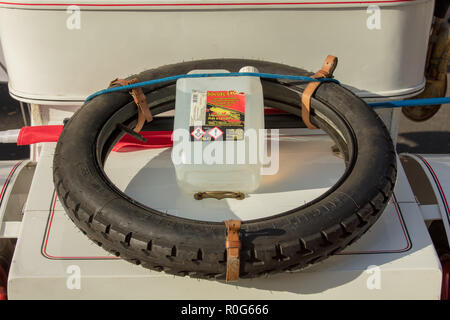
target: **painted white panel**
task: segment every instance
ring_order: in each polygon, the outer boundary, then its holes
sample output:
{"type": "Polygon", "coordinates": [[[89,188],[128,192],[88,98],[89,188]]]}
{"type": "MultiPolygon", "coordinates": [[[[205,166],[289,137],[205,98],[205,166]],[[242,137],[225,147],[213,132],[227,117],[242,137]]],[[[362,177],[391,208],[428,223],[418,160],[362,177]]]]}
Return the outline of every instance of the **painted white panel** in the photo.
{"type": "MultiPolygon", "coordinates": [[[[361,2],[344,5],[317,4],[313,5],[292,4],[288,5],[226,5],[208,6],[206,0],[203,5],[177,6],[187,2],[173,1],[171,6],[81,6],[80,29],[68,29],[66,25],[71,13],[66,12],[68,1],[51,7],[51,11],[34,0],[30,7],[5,5],[0,6],[0,37],[10,75],[10,91],[17,98],[26,101],[54,101],[50,104],[75,102],[81,103],[90,93],[105,88],[112,79],[127,76],[151,68],[187,60],[215,58],[240,58],[257,59],[278,62],[315,71],[320,68],[325,57],[330,53],[339,57],[339,65],[335,75],[343,83],[348,85],[362,97],[394,96],[418,93],[424,85],[423,71],[433,6],[433,0],[419,0],[381,4],[380,29],[369,29],[366,24],[372,13],[366,11],[369,3],[361,2]]],[[[152,3],[160,4],[167,3],[159,0],[152,3]]],[[[225,1],[234,4],[238,1],[225,1]]]]}

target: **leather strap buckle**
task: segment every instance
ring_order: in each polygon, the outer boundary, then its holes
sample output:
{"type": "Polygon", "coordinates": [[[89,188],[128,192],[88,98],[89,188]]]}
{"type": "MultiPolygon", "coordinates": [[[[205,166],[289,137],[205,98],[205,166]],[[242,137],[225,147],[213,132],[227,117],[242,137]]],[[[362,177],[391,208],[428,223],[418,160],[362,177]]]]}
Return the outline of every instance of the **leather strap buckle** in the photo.
{"type": "MultiPolygon", "coordinates": [[[[310,82],[306,87],[303,93],[301,98],[302,114],[302,119],[306,126],[310,129],[318,129],[310,122],[310,108],[311,98],[321,84],[321,82],[310,82]]],[[[323,65],[321,70],[318,71],[311,77],[316,79],[323,78],[331,78],[337,66],[338,58],[332,55],[328,55],[323,65]]]]}
{"type": "MultiPolygon", "coordinates": [[[[133,131],[139,133],[142,129],[146,121],[147,122],[151,122],[153,118],[150,110],[147,103],[145,94],[143,92],[142,88],[133,88],[130,93],[138,109],[138,120],[136,125],[133,131]]],[[[140,81],[136,78],[134,78],[129,80],[125,79],[116,79],[110,82],[109,88],[116,85],[123,86],[136,83],[140,81]]]]}

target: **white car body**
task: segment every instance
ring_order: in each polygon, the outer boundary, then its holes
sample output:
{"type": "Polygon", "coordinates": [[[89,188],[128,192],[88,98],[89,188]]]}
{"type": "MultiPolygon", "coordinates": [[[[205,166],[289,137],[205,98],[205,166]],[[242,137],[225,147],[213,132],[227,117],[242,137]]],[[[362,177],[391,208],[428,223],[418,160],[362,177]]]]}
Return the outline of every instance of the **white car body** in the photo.
{"type": "MultiPolygon", "coordinates": [[[[335,77],[366,101],[401,99],[418,94],[424,87],[424,67],[433,7],[433,0],[397,1],[355,1],[318,0],[306,3],[277,1],[222,1],[136,0],[131,3],[116,0],[102,1],[80,0],[77,7],[69,7],[70,1],[46,1],[30,0],[26,2],[0,2],[0,37],[9,77],[9,89],[12,97],[32,105],[32,125],[61,124],[64,118],[70,117],[88,95],[107,86],[109,81],[163,65],[189,60],[216,58],[248,58],[282,63],[314,71],[318,70],[327,54],[340,57],[335,77]]],[[[399,160],[397,181],[393,197],[379,221],[358,241],[339,254],[305,270],[232,283],[176,277],[134,266],[105,252],[87,239],[66,216],[55,194],[52,176],[53,143],[44,143],[32,149],[31,160],[18,163],[4,163],[0,167],[0,186],[3,186],[0,206],[1,236],[18,238],[8,282],[8,296],[12,299],[87,299],[91,298],[148,299],[416,299],[440,299],[442,272],[439,260],[427,229],[430,220],[442,220],[449,235],[450,166],[450,157],[404,156],[418,162],[427,175],[438,200],[425,206],[419,203],[399,160]]],[[[255,207],[269,215],[313,199],[330,187],[330,177],[337,178],[342,171],[342,163],[328,151],[332,142],[323,132],[295,129],[281,132],[281,149],[285,138],[297,144],[296,152],[304,161],[291,162],[286,158],[280,176],[291,176],[289,181],[303,180],[302,185],[283,192],[272,189],[270,179],[262,180],[267,192],[241,203],[229,199],[219,203],[210,199],[205,203],[214,207],[212,219],[222,219],[227,215],[250,219],[255,207]],[[268,205],[261,206],[262,196],[268,205]]],[[[200,219],[212,211],[207,207],[200,211],[192,199],[178,193],[167,150],[155,149],[131,153],[111,153],[106,166],[110,179],[126,193],[144,203],[176,215],[200,219]],[[156,175],[166,179],[165,190],[151,178],[156,175]]],[[[379,112],[395,140],[397,132],[397,112],[389,109],[379,112]]]]}

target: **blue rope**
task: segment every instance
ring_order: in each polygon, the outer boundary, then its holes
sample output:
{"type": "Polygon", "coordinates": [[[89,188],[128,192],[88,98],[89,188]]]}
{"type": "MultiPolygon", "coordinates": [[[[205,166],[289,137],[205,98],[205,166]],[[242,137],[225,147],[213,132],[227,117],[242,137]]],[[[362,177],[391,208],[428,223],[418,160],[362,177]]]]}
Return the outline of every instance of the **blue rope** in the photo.
{"type": "MultiPolygon", "coordinates": [[[[340,84],[338,80],[330,78],[324,78],[318,79],[302,76],[301,76],[261,73],[255,73],[251,72],[243,73],[213,73],[191,74],[185,74],[172,76],[158,79],[150,80],[128,85],[108,88],[99,91],[87,97],[85,103],[100,95],[108,93],[122,91],[145,86],[174,81],[184,78],[196,78],[219,77],[244,77],[242,76],[256,77],[268,79],[278,79],[311,82],[332,82],[340,84]]],[[[445,97],[441,98],[415,99],[408,100],[384,102],[368,103],[368,105],[374,108],[394,108],[415,106],[436,105],[450,103],[450,97],[445,97]]]]}
{"type": "Polygon", "coordinates": [[[415,106],[436,105],[450,103],[450,97],[442,97],[440,98],[433,98],[419,99],[415,99],[399,101],[381,102],[374,103],[370,103],[368,104],[374,108],[393,108],[406,107],[415,106]]]}
{"type": "Polygon", "coordinates": [[[244,76],[257,77],[268,79],[279,79],[300,81],[311,82],[334,82],[340,84],[336,79],[328,78],[315,79],[310,77],[300,76],[286,75],[276,74],[258,73],[254,73],[250,72],[246,73],[216,73],[194,74],[187,74],[177,75],[169,77],[151,80],[146,81],[128,85],[125,86],[113,87],[107,89],[101,90],[91,95],[86,98],[85,103],[100,95],[107,93],[115,92],[119,91],[128,90],[135,88],[167,82],[173,81],[184,78],[196,78],[219,77],[240,77],[244,76]]]}

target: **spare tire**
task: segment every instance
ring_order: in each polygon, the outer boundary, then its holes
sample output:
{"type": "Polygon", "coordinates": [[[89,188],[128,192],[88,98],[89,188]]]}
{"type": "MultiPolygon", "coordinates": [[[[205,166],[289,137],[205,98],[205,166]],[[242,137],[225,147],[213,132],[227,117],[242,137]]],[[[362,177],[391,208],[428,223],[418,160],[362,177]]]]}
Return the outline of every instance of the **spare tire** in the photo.
{"type": "MultiPolygon", "coordinates": [[[[223,279],[226,272],[225,227],[223,223],[192,220],[174,216],[155,210],[133,200],[113,185],[103,170],[104,161],[114,145],[124,134],[118,127],[119,122],[132,128],[137,120],[136,106],[127,92],[115,92],[101,95],[89,101],[75,113],[65,126],[57,145],[54,157],[54,182],[58,196],[68,215],[87,236],[99,245],[118,256],[147,268],[173,274],[223,279]]],[[[345,159],[346,170],[338,182],[320,197],[295,209],[257,220],[243,221],[241,226],[240,277],[254,277],[282,271],[300,269],[338,252],[358,238],[379,218],[391,196],[396,177],[396,155],[389,133],[375,112],[363,101],[348,90],[335,83],[328,82],[321,85],[311,101],[311,122],[328,133],[338,146],[345,159]]],[[[308,76],[312,74],[304,70],[276,63],[236,59],[216,59],[180,63],[146,71],[135,76],[141,81],[183,74],[195,69],[225,69],[236,73],[242,66],[253,65],[261,72],[308,76]]],[[[270,81],[262,81],[266,106],[277,108],[301,116],[299,93],[306,85],[270,81]]],[[[143,87],[153,115],[173,109],[175,96],[175,82],[143,87]]]]}

